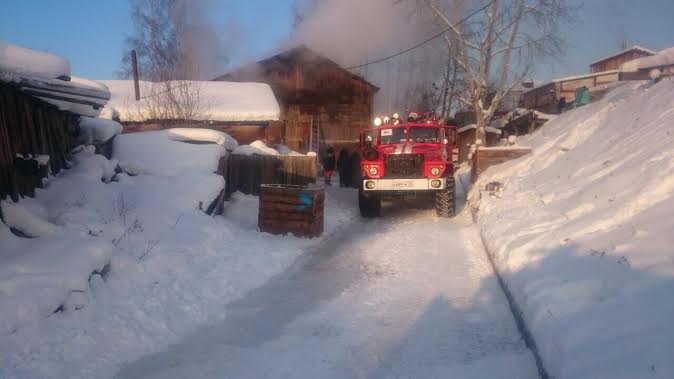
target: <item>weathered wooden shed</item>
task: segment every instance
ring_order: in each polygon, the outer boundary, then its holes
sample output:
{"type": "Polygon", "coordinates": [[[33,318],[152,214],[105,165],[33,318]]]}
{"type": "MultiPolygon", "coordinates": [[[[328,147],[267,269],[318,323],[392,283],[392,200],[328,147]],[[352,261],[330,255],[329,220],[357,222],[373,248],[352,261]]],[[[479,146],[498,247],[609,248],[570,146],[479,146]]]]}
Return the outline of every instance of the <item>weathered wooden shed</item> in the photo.
{"type": "Polygon", "coordinates": [[[314,150],[316,146],[331,146],[337,149],[344,147],[353,149],[358,145],[360,131],[370,127],[373,117],[373,105],[374,97],[379,88],[357,75],[350,72],[331,60],[318,54],[304,46],[300,46],[218,77],[215,81],[262,82],[270,85],[281,107],[281,118],[285,125],[283,136],[285,144],[297,151],[304,152],[314,150]],[[309,146],[312,141],[315,146],[309,146]]]}
{"type": "MultiPolygon", "coordinates": [[[[467,161],[470,153],[471,146],[475,143],[476,137],[476,124],[471,124],[458,129],[457,141],[458,155],[458,163],[467,161]]],[[[493,146],[497,144],[501,136],[501,130],[491,127],[486,127],[486,146],[493,146]]]]}
{"type": "Polygon", "coordinates": [[[555,79],[547,84],[539,86],[528,91],[523,94],[523,107],[527,109],[531,109],[550,114],[559,114],[558,103],[563,96],[566,100],[567,104],[573,102],[576,93],[576,89],[583,87],[590,89],[621,81],[640,80],[648,79],[647,73],[639,72],[624,72],[617,70],[613,70],[555,79]]]}
{"type": "Polygon", "coordinates": [[[590,64],[591,73],[606,72],[604,71],[618,70],[625,63],[640,58],[654,55],[656,53],[649,49],[636,45],[618,52],[610,56],[602,58],[590,64]]]}

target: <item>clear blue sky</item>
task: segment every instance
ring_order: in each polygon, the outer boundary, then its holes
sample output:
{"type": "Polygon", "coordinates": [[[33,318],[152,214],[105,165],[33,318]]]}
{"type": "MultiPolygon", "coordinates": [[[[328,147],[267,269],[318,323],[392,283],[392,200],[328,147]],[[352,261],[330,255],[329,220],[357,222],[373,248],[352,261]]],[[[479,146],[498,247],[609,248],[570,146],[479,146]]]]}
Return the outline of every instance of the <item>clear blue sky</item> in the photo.
{"type": "MultiPolygon", "coordinates": [[[[131,31],[127,0],[6,0],[0,7],[0,39],[28,47],[57,53],[70,59],[73,73],[82,76],[101,79],[110,78],[118,67],[125,34],[131,31]]],[[[583,4],[576,24],[569,27],[565,34],[570,45],[565,57],[561,61],[538,66],[536,78],[543,81],[552,77],[587,72],[589,62],[607,55],[617,50],[623,38],[627,38],[630,44],[638,44],[657,50],[674,45],[674,0],[571,0],[578,4],[583,4]]],[[[236,50],[230,52],[234,64],[249,59],[262,57],[272,51],[279,43],[287,38],[291,29],[292,19],[289,11],[291,0],[212,0],[213,6],[210,17],[223,33],[230,33],[235,29],[240,43],[236,50]]]]}

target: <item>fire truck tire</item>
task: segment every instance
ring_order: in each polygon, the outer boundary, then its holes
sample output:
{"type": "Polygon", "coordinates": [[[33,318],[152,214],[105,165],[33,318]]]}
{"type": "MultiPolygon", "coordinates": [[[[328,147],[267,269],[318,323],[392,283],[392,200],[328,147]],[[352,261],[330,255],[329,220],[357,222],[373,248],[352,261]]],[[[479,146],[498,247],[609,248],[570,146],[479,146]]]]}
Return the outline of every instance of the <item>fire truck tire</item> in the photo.
{"type": "Polygon", "coordinates": [[[367,192],[362,189],[359,189],[359,208],[361,216],[365,218],[370,218],[379,217],[381,212],[381,198],[379,193],[373,192],[367,192]]]}
{"type": "Polygon", "coordinates": [[[450,177],[447,181],[447,189],[436,192],[436,212],[438,216],[443,217],[454,217],[455,213],[455,187],[454,178],[450,177]]]}

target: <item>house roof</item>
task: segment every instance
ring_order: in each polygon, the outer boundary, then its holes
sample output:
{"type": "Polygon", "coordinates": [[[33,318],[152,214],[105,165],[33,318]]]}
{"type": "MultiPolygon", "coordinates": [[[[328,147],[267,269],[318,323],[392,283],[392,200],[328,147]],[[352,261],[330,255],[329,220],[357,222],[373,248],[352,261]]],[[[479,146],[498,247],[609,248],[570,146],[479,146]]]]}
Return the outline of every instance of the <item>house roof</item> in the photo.
{"type": "MultiPolygon", "coordinates": [[[[473,129],[476,129],[476,124],[471,124],[466,126],[465,126],[457,130],[459,134],[473,129]]],[[[486,126],[488,127],[485,127],[485,131],[489,133],[500,134],[502,133],[502,131],[496,128],[490,126],[486,126]]]]}
{"type": "Polygon", "coordinates": [[[164,90],[166,84],[179,90],[184,87],[187,91],[192,91],[197,98],[192,121],[250,122],[273,121],[280,119],[280,107],[269,85],[261,83],[248,83],[213,81],[182,81],[163,83],[156,83],[144,81],[139,82],[141,101],[135,101],[134,84],[132,80],[105,80],[100,81],[109,88],[112,95],[103,116],[107,118],[118,118],[124,122],[138,122],[147,121],[165,113],[162,110],[165,105],[160,95],[168,92],[164,90]],[[151,101],[158,96],[159,101],[151,101]]]}
{"type": "Polygon", "coordinates": [[[301,45],[296,47],[282,52],[273,56],[239,68],[215,78],[215,81],[236,79],[237,76],[248,78],[260,73],[261,69],[263,74],[275,67],[283,67],[290,68],[294,62],[301,61],[312,63],[316,63],[327,64],[345,72],[354,79],[365,84],[375,92],[381,89],[361,76],[345,69],[332,60],[315,52],[304,45],[301,45]]]}
{"type": "Polygon", "coordinates": [[[0,41],[0,82],[10,83],[25,93],[55,106],[60,110],[84,116],[96,117],[111,97],[107,87],[99,83],[72,75],[69,62],[66,58],[50,53],[27,48],[0,41]]]}
{"type": "Polygon", "coordinates": [[[654,56],[655,52],[651,50],[644,47],[637,45],[633,46],[613,54],[590,63],[591,66],[627,53],[631,51],[636,51],[643,52],[654,56]]]}

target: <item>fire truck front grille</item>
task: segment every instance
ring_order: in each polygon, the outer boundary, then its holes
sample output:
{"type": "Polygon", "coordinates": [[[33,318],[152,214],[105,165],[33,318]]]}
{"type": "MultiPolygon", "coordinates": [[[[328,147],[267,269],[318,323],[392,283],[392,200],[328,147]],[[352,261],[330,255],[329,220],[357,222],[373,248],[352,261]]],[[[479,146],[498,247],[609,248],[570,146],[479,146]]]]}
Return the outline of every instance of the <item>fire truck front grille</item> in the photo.
{"type": "Polygon", "coordinates": [[[395,179],[400,178],[419,178],[423,177],[423,154],[402,154],[400,155],[386,155],[384,159],[385,161],[385,178],[395,179]]]}

